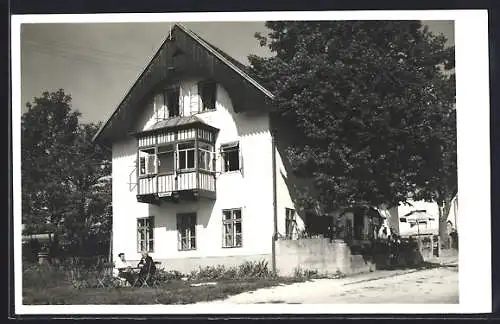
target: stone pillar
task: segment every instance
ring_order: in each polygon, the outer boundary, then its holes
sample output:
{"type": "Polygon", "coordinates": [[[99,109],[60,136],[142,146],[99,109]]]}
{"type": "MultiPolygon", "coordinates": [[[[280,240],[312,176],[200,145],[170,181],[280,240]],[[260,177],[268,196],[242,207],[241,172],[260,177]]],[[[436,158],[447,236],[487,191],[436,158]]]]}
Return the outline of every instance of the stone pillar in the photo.
{"type": "Polygon", "coordinates": [[[40,251],[38,254],[38,263],[42,265],[50,264],[49,263],[49,256],[48,252],[40,251]]]}
{"type": "Polygon", "coordinates": [[[351,271],[351,263],[349,249],[347,243],[342,240],[334,240],[333,243],[336,253],[336,263],[338,267],[339,271],[340,271],[345,274],[349,274],[351,271]]]}

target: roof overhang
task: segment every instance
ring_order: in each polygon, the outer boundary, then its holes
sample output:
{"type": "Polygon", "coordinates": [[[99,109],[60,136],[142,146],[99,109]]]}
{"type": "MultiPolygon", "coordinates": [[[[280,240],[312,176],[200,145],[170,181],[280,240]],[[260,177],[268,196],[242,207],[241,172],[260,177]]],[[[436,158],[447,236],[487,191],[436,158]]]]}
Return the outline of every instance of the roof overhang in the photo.
{"type": "Polygon", "coordinates": [[[219,83],[226,89],[233,103],[233,107],[236,112],[269,112],[270,100],[274,99],[273,94],[260,84],[243,69],[243,65],[204,40],[198,35],[177,23],[173,28],[171,33],[165,40],[147,66],[125,96],[116,109],[100,128],[92,140],[101,144],[107,146],[113,141],[133,131],[133,124],[145,103],[144,102],[157,88],[190,77],[210,78],[219,83]],[[182,53],[178,59],[172,59],[176,53],[182,53]]]}

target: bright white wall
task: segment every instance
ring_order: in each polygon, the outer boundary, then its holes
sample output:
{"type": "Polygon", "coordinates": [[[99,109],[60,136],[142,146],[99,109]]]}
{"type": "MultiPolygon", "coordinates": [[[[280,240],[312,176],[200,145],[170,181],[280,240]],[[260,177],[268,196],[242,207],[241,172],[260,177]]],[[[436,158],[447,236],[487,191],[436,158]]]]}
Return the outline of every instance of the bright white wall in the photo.
{"type": "MultiPolygon", "coordinates": [[[[216,151],[222,143],[239,140],[243,158],[243,172],[235,172],[218,174],[216,182],[217,198],[215,202],[205,201],[178,204],[167,203],[157,206],[136,202],[136,187],[130,192],[128,183],[129,173],[135,168],[136,150],[136,140],[131,138],[113,145],[113,252],[115,258],[118,252],[124,252],[130,260],[139,259],[139,254],[136,250],[137,241],[136,218],[146,216],[155,216],[155,250],[152,256],[157,259],[172,258],[260,254],[271,253],[271,240],[273,228],[271,137],[269,131],[269,121],[267,115],[253,116],[235,113],[229,95],[225,89],[218,85],[217,90],[216,111],[201,113],[196,115],[208,124],[220,129],[216,142],[216,151]],[[222,248],[222,209],[242,207],[243,248],[222,248]],[[177,251],[176,213],[197,211],[197,251],[177,251]]],[[[191,89],[191,92],[182,90],[185,110],[190,105],[197,105],[199,98],[194,90],[198,80],[190,80],[181,84],[183,89],[191,89]]],[[[137,129],[146,129],[156,122],[152,107],[147,107],[138,121],[137,129]]],[[[217,161],[218,168],[221,161],[217,161]]],[[[135,183],[135,174],[132,179],[135,183]]]]}
{"type": "Polygon", "coordinates": [[[277,183],[277,221],[278,233],[285,235],[286,231],[286,208],[290,208],[296,211],[297,230],[303,230],[305,225],[303,219],[303,215],[299,215],[293,201],[288,188],[286,179],[288,179],[287,171],[283,163],[283,160],[280,153],[278,149],[276,149],[277,183]]]}

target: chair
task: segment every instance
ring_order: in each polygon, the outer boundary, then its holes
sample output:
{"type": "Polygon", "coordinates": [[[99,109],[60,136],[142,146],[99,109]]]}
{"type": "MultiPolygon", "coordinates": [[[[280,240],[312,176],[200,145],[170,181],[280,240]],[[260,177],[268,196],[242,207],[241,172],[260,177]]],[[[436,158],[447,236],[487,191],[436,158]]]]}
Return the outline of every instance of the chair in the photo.
{"type": "Polygon", "coordinates": [[[144,277],[139,275],[135,281],[133,286],[136,287],[156,287],[157,283],[155,279],[156,269],[157,268],[152,268],[152,265],[158,263],[156,262],[150,264],[144,277]]]}
{"type": "Polygon", "coordinates": [[[98,288],[102,288],[109,287],[112,282],[114,279],[113,268],[114,270],[114,264],[110,263],[112,264],[108,264],[104,265],[104,269],[101,273],[99,278],[97,278],[98,282],[98,288]]]}

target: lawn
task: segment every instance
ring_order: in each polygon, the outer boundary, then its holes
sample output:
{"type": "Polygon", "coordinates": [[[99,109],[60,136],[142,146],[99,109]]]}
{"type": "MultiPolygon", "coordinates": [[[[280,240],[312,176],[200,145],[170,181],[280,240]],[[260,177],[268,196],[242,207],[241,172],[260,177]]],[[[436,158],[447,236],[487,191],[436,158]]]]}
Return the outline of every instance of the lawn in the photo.
{"type": "Polygon", "coordinates": [[[201,268],[188,274],[183,274],[173,271],[168,272],[161,269],[157,286],[152,288],[146,287],[97,287],[96,278],[102,277],[98,269],[92,269],[74,264],[69,267],[46,267],[34,265],[25,267],[23,274],[23,305],[73,305],[96,304],[186,304],[227,298],[229,296],[262,288],[304,281],[309,278],[305,276],[295,276],[291,278],[283,278],[275,276],[269,270],[266,262],[248,262],[236,267],[229,267],[217,266],[201,268]]]}
{"type": "Polygon", "coordinates": [[[42,289],[38,288],[23,288],[23,304],[38,305],[54,305],[103,304],[188,304],[219,299],[224,299],[229,296],[252,290],[284,284],[290,284],[299,281],[298,279],[278,278],[263,278],[261,279],[233,280],[218,281],[216,285],[191,286],[191,282],[187,282],[180,280],[176,280],[166,283],[162,283],[158,287],[152,288],[147,287],[139,288],[123,287],[119,288],[88,288],[76,289],[70,284],[42,289]]]}

